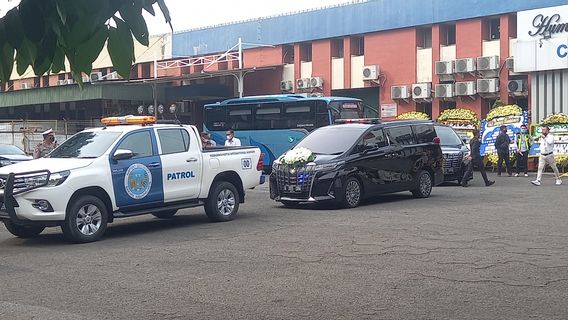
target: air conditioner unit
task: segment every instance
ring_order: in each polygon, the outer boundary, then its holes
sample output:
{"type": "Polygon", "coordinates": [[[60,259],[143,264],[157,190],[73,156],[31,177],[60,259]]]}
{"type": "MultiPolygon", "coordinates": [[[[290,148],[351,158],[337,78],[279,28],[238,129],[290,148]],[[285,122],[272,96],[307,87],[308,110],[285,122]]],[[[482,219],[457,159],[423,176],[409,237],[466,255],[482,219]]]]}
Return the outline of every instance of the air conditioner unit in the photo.
{"type": "Polygon", "coordinates": [[[109,74],[104,78],[107,80],[119,80],[123,78],[115,71],[109,74]]]}
{"type": "Polygon", "coordinates": [[[67,79],[66,78],[65,83],[71,85],[75,83],[76,82],[72,79],[67,79]]]}
{"type": "Polygon", "coordinates": [[[283,91],[288,92],[293,91],[293,82],[288,80],[284,80],[280,82],[280,87],[281,91],[283,91]]]}
{"type": "Polygon", "coordinates": [[[30,89],[32,86],[28,83],[21,83],[21,89],[30,89]]]}
{"type": "Polygon", "coordinates": [[[452,83],[448,84],[439,84],[435,85],[435,97],[438,98],[449,98],[454,97],[454,85],[455,84],[452,83]]]}
{"type": "Polygon", "coordinates": [[[490,79],[477,79],[477,93],[495,93],[499,92],[499,79],[497,78],[492,78],[490,79]]]}
{"type": "Polygon", "coordinates": [[[297,89],[306,89],[310,88],[310,78],[301,78],[296,80],[296,85],[297,89]]]}
{"type": "Polygon", "coordinates": [[[412,85],[412,95],[413,99],[427,99],[431,98],[431,83],[418,83],[412,85]]]}
{"type": "Polygon", "coordinates": [[[454,73],[454,62],[452,61],[436,61],[435,64],[435,73],[438,75],[450,75],[454,73]]]}
{"type": "Polygon", "coordinates": [[[455,95],[458,96],[472,96],[476,94],[476,82],[474,81],[467,81],[465,82],[456,82],[455,85],[455,95]]]}
{"type": "Polygon", "coordinates": [[[392,86],[391,89],[391,99],[395,100],[396,99],[406,99],[410,98],[409,86],[403,85],[401,86],[392,86]]]}
{"type": "Polygon", "coordinates": [[[485,71],[498,70],[500,66],[499,60],[499,56],[488,56],[484,57],[478,57],[477,60],[477,70],[480,71],[485,71]]]}
{"type": "Polygon", "coordinates": [[[314,77],[310,78],[310,87],[313,88],[319,88],[323,87],[323,79],[320,77],[314,77]]]}
{"type": "Polygon", "coordinates": [[[86,75],[82,75],[82,82],[85,83],[90,81],[90,76],[86,75]]]}
{"type": "Polygon", "coordinates": [[[514,70],[514,58],[512,57],[510,57],[506,59],[505,64],[507,69],[510,70],[514,70]]]}
{"type": "Polygon", "coordinates": [[[367,65],[369,66],[364,66],[362,70],[363,80],[377,80],[379,76],[379,69],[377,65],[367,65]]]}
{"type": "Polygon", "coordinates": [[[102,72],[92,72],[90,75],[90,81],[93,82],[99,81],[102,80],[103,74],[102,76],[102,72]]]}
{"type": "Polygon", "coordinates": [[[454,65],[456,74],[457,73],[468,73],[473,72],[476,70],[475,59],[473,58],[466,58],[462,59],[456,59],[454,65]]]}
{"type": "Polygon", "coordinates": [[[67,80],[58,80],[57,84],[60,85],[66,85],[67,84],[67,80]]]}
{"type": "Polygon", "coordinates": [[[527,81],[525,80],[509,80],[508,83],[508,90],[509,94],[514,95],[520,95],[518,96],[526,95],[528,94],[528,90],[527,81]]]}

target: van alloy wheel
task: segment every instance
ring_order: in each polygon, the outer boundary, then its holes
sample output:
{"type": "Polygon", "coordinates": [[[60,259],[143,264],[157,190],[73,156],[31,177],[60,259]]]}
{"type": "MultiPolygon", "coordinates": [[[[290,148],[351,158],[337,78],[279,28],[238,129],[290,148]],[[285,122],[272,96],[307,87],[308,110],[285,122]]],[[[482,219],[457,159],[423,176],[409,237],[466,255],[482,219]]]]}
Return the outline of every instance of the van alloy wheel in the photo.
{"type": "Polygon", "coordinates": [[[416,189],[411,190],[412,194],[417,198],[427,198],[430,196],[433,185],[432,177],[429,172],[423,170],[418,174],[417,179],[417,185],[416,189]]]}
{"type": "Polygon", "coordinates": [[[343,203],[344,207],[348,208],[352,208],[357,207],[360,203],[362,196],[362,191],[360,182],[354,177],[351,177],[346,180],[345,188],[344,190],[343,203]]]}

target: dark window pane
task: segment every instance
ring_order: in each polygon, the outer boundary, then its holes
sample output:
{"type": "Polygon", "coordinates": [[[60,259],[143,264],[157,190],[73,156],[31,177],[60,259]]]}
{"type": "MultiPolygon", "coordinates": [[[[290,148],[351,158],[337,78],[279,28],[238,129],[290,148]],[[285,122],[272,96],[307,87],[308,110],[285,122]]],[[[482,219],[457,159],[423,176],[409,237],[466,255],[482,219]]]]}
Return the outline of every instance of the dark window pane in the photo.
{"type": "Polygon", "coordinates": [[[434,138],[437,136],[433,125],[414,125],[413,128],[416,138],[417,142],[420,143],[428,143],[433,142],[434,138]]]}
{"type": "Polygon", "coordinates": [[[247,130],[253,128],[252,114],[252,110],[253,104],[249,105],[228,106],[228,118],[229,128],[236,130],[247,130]]]}
{"type": "Polygon", "coordinates": [[[168,154],[184,152],[188,150],[189,146],[189,136],[186,130],[180,129],[162,129],[158,130],[158,134],[162,150],[162,154],[168,154]]]}
{"type": "Polygon", "coordinates": [[[151,136],[149,131],[143,131],[141,132],[137,132],[129,135],[119,144],[118,149],[131,150],[134,154],[134,158],[140,158],[150,156],[153,154],[151,136]]]}
{"type": "Polygon", "coordinates": [[[399,127],[387,128],[387,133],[391,144],[396,145],[409,145],[416,144],[415,138],[410,126],[401,126],[399,127]]]}
{"type": "Polygon", "coordinates": [[[284,104],[284,113],[283,118],[286,122],[286,128],[303,128],[309,130],[315,129],[315,121],[314,102],[312,101],[303,102],[293,102],[284,104]]]}
{"type": "Polygon", "coordinates": [[[460,138],[452,128],[444,126],[436,126],[435,128],[437,135],[440,139],[440,144],[443,146],[455,146],[460,145],[462,144],[462,140],[460,138]]]}
{"type": "Polygon", "coordinates": [[[223,106],[224,107],[217,107],[209,108],[205,109],[205,120],[206,126],[209,130],[214,131],[223,131],[228,129],[227,124],[227,108],[223,106]]]}
{"type": "Polygon", "coordinates": [[[266,129],[277,129],[286,128],[286,123],[282,119],[282,103],[264,103],[260,104],[256,107],[254,125],[255,123],[255,129],[261,130],[266,129]]]}
{"type": "Polygon", "coordinates": [[[388,144],[387,140],[382,129],[376,129],[378,130],[373,130],[368,132],[363,138],[363,142],[364,146],[368,146],[381,148],[387,146],[388,144]]]}

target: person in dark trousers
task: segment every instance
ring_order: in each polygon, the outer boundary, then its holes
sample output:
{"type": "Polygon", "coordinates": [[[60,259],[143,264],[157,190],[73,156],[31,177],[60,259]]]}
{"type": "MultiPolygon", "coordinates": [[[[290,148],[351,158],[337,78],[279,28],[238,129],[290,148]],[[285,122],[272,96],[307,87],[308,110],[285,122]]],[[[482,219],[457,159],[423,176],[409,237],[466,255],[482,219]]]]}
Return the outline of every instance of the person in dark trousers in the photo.
{"type": "Polygon", "coordinates": [[[500,132],[495,142],[495,146],[498,154],[498,175],[500,176],[503,169],[502,165],[504,160],[506,166],[506,170],[509,176],[512,176],[512,171],[511,167],[509,151],[510,139],[507,133],[507,126],[503,124],[500,128],[500,132]]]}
{"type": "Polygon", "coordinates": [[[516,134],[516,144],[517,150],[516,161],[517,163],[516,168],[516,172],[515,176],[517,177],[521,174],[521,170],[525,171],[523,176],[528,177],[528,155],[532,142],[532,140],[528,132],[527,126],[523,124],[520,132],[516,134]]]}
{"type": "Polygon", "coordinates": [[[470,141],[470,148],[471,152],[469,157],[466,158],[467,163],[465,172],[461,183],[463,187],[468,187],[468,180],[471,175],[472,177],[473,169],[474,165],[478,167],[484,180],[486,186],[492,186],[495,182],[488,179],[484,165],[480,153],[480,144],[481,144],[478,130],[473,131],[474,137],[470,141]]]}

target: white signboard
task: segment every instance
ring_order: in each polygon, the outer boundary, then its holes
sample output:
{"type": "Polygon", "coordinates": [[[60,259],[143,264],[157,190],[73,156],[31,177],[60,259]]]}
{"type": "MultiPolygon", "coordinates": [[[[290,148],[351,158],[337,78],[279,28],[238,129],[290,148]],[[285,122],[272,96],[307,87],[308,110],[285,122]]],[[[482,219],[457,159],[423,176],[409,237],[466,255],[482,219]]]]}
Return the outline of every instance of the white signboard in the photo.
{"type": "Polygon", "coordinates": [[[385,104],[381,105],[381,118],[393,118],[397,116],[397,104],[385,104]]]}
{"type": "Polygon", "coordinates": [[[517,39],[515,59],[515,72],[526,72],[563,69],[568,68],[568,5],[517,12],[517,39]]]}

